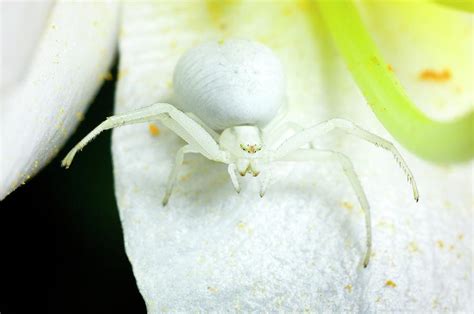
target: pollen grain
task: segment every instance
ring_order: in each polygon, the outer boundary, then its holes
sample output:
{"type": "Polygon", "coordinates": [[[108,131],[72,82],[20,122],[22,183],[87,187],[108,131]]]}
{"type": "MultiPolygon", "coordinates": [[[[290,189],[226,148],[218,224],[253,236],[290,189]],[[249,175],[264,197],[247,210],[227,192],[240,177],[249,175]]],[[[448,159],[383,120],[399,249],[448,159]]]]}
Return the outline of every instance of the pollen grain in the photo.
{"type": "Polygon", "coordinates": [[[152,123],[153,124],[149,124],[149,132],[152,136],[157,137],[155,136],[159,136],[160,132],[160,130],[157,125],[152,123]]]}
{"type": "Polygon", "coordinates": [[[387,280],[385,284],[386,288],[387,287],[395,288],[397,286],[396,283],[391,280],[387,280]]]}
{"type": "Polygon", "coordinates": [[[423,81],[427,81],[436,82],[440,83],[448,81],[452,78],[452,74],[450,69],[437,70],[429,69],[425,69],[419,73],[419,79],[423,81]]]}

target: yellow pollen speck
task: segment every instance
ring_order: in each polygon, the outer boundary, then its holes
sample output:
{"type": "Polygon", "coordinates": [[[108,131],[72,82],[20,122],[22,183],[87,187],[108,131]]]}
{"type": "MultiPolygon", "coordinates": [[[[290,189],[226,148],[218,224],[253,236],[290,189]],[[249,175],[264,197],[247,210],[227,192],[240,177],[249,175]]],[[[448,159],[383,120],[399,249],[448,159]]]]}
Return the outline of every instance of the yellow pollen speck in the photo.
{"type": "Polygon", "coordinates": [[[179,181],[183,182],[189,180],[191,178],[191,174],[187,174],[182,176],[179,178],[179,181]]]}
{"type": "Polygon", "coordinates": [[[218,42],[219,45],[223,45],[225,41],[223,40],[225,39],[219,39],[218,42]]]}
{"type": "Polygon", "coordinates": [[[128,71],[127,69],[122,69],[118,71],[117,78],[119,80],[123,79],[126,75],[127,75],[128,71]]]}
{"type": "Polygon", "coordinates": [[[213,287],[208,286],[210,287],[207,288],[209,292],[213,293],[217,293],[218,291],[218,289],[213,287]]]}
{"type": "Polygon", "coordinates": [[[237,228],[241,231],[246,232],[250,237],[253,233],[253,232],[252,228],[248,227],[244,222],[240,222],[237,224],[237,228]]]}
{"type": "Polygon", "coordinates": [[[79,122],[84,120],[84,113],[80,111],[78,112],[76,112],[75,116],[77,120],[78,122],[79,120],[79,122]]]}
{"type": "Polygon", "coordinates": [[[390,287],[395,288],[397,286],[396,283],[391,280],[387,280],[385,284],[386,287],[390,287]]]}
{"type": "Polygon", "coordinates": [[[395,232],[395,228],[394,224],[388,221],[387,221],[382,220],[377,223],[377,227],[378,227],[382,228],[387,229],[393,232],[394,230],[395,232]]]}
{"type": "Polygon", "coordinates": [[[444,242],[442,240],[438,240],[437,242],[436,240],[436,244],[439,248],[443,249],[444,247],[444,242]]]}
{"type": "Polygon", "coordinates": [[[370,59],[372,63],[374,63],[376,65],[380,65],[380,61],[379,60],[376,56],[372,56],[370,59]]]}
{"type": "Polygon", "coordinates": [[[411,252],[418,252],[419,250],[417,244],[414,242],[410,242],[408,245],[408,250],[411,252]]]}
{"type": "Polygon", "coordinates": [[[350,284],[347,285],[343,288],[349,292],[347,293],[351,293],[352,291],[352,285],[350,284]]]}
{"type": "Polygon", "coordinates": [[[160,130],[156,124],[149,124],[149,131],[151,135],[155,137],[160,135],[160,130]]]}
{"type": "Polygon", "coordinates": [[[101,78],[106,81],[110,81],[113,80],[113,76],[111,72],[107,72],[101,75],[103,76],[101,78]]]}
{"type": "Polygon", "coordinates": [[[459,234],[458,237],[459,240],[463,240],[464,238],[464,234],[459,234]]]}
{"type": "Polygon", "coordinates": [[[167,80],[166,83],[166,87],[170,89],[173,87],[173,82],[171,80],[167,80]]]}
{"type": "Polygon", "coordinates": [[[344,200],[341,204],[341,206],[349,210],[349,211],[353,209],[353,204],[349,202],[345,201],[344,200]]]}
{"type": "Polygon", "coordinates": [[[437,71],[438,70],[429,69],[425,69],[419,73],[419,79],[423,81],[442,82],[444,82],[450,80],[452,76],[451,70],[449,69],[445,69],[437,71]]]}

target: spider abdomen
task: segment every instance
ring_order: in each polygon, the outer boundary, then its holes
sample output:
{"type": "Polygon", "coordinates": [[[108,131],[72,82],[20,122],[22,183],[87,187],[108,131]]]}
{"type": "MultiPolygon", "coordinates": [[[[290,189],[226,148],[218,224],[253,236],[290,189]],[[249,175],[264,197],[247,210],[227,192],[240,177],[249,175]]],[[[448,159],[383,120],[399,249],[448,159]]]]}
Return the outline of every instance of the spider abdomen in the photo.
{"type": "Polygon", "coordinates": [[[270,49],[263,45],[252,41],[235,39],[222,42],[208,42],[191,49],[181,57],[175,69],[174,78],[175,106],[183,111],[193,113],[214,130],[223,130],[230,127],[241,125],[247,125],[264,126],[275,117],[276,113],[286,99],[285,86],[285,78],[282,66],[279,60],[270,49]]]}

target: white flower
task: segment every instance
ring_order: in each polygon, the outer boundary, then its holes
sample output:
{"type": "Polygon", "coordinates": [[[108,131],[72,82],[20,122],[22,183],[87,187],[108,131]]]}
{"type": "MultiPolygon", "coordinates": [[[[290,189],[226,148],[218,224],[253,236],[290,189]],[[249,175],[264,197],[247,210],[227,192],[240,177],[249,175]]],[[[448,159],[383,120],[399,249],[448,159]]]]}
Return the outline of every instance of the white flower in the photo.
{"type": "MultiPolygon", "coordinates": [[[[472,311],[472,177],[472,163],[445,168],[428,163],[403,150],[419,184],[421,199],[419,205],[413,202],[403,176],[388,154],[355,139],[336,134],[320,144],[346,152],[352,157],[371,204],[373,218],[374,254],[367,270],[359,266],[365,243],[363,218],[350,187],[336,163],[283,165],[274,171],[275,182],[260,200],[254,180],[245,180],[240,196],[234,193],[224,166],[196,156],[188,158],[168,207],[161,207],[161,199],[176,150],[183,144],[178,137],[159,124],[160,136],[152,136],[145,124],[114,130],[112,146],[117,199],[124,231],[126,249],[149,312],[202,310],[313,311],[416,311],[472,311]]],[[[123,4],[120,37],[120,77],[116,97],[116,112],[122,112],[170,98],[172,73],[178,57],[190,47],[205,40],[241,37],[260,41],[271,47],[283,62],[288,78],[289,119],[308,125],[336,116],[347,118],[384,137],[391,137],[375,118],[345,66],[315,5],[304,2],[234,2],[227,4],[216,2],[163,2],[123,4]]],[[[427,115],[437,118],[454,118],[472,110],[472,16],[433,4],[375,4],[360,6],[366,23],[387,61],[410,95],[427,115]],[[448,80],[436,78],[448,69],[448,80]]],[[[31,118],[24,123],[21,117],[29,113],[27,108],[13,116],[8,112],[5,131],[25,129],[32,133],[23,140],[34,142],[34,149],[23,146],[8,157],[2,157],[2,163],[28,165],[9,169],[25,175],[37,159],[46,161],[63,140],[59,134],[51,146],[47,142],[54,130],[60,105],[53,110],[44,104],[41,112],[48,112],[46,124],[31,118]]],[[[57,76],[42,91],[64,101],[64,128],[71,130],[77,108],[55,87],[67,85],[82,90],[76,82],[57,76]]],[[[78,62],[78,70],[92,61],[107,66],[96,58],[78,62]]],[[[35,94],[26,90],[15,97],[31,99],[35,94]]],[[[50,55],[33,66],[33,73],[55,54],[50,55]]],[[[92,92],[76,98],[87,102],[92,92]]],[[[112,25],[116,17],[113,13],[107,25],[112,25]]],[[[80,167],[80,156],[73,166],[80,167]]],[[[413,142],[420,135],[413,132],[413,142]]]]}
{"type": "Polygon", "coordinates": [[[119,10],[117,2],[72,3],[67,1],[59,1],[53,4],[47,2],[38,4],[12,2],[2,3],[2,72],[0,119],[0,200],[29,179],[56,155],[63,144],[82,119],[87,106],[91,102],[102,82],[113,59],[117,40],[119,10]],[[35,19],[30,24],[28,18],[35,19]],[[34,48],[35,54],[29,53],[34,48]]]}

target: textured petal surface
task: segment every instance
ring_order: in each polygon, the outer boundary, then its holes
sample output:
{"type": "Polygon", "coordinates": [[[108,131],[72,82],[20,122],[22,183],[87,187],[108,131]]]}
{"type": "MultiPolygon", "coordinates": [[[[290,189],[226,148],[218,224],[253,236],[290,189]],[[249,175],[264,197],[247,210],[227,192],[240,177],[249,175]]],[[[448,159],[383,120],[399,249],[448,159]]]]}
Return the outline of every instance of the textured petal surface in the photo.
{"type": "Polygon", "coordinates": [[[58,152],[61,146],[82,118],[86,107],[92,99],[103,81],[114,55],[118,23],[118,6],[117,2],[85,3],[57,2],[54,7],[46,24],[32,61],[23,79],[2,94],[0,118],[1,137],[0,146],[0,199],[2,199],[17,187],[31,177],[58,152]]]}
{"type": "Polygon", "coordinates": [[[52,7],[52,0],[36,2],[1,1],[0,5],[1,25],[0,29],[1,33],[1,61],[0,90],[2,91],[9,87],[18,83],[24,75],[43,31],[52,7]]]}
{"type": "MultiPolygon", "coordinates": [[[[389,154],[358,140],[335,133],[317,144],[347,152],[353,159],[372,207],[374,240],[374,250],[371,263],[367,269],[360,267],[366,244],[363,215],[340,167],[333,160],[323,164],[278,164],[273,169],[275,180],[263,199],[259,199],[256,179],[247,177],[242,180],[243,189],[239,196],[233,190],[224,165],[209,161],[200,156],[187,156],[176,187],[167,208],[160,205],[176,151],[184,142],[158,122],[161,133],[145,124],[115,129],[113,136],[113,155],[117,198],[124,230],[125,244],[139,288],[151,313],[166,311],[254,310],[337,311],[443,311],[472,310],[470,298],[472,290],[472,164],[446,168],[428,164],[402,150],[418,181],[421,197],[420,203],[416,204],[401,172],[389,154]]],[[[289,119],[308,126],[335,116],[349,119],[380,135],[390,138],[374,117],[334,49],[321,21],[311,5],[289,2],[249,4],[242,2],[225,5],[191,2],[176,4],[166,3],[125,5],[120,50],[120,78],[117,94],[116,113],[171,99],[173,69],[180,55],[188,48],[206,40],[233,37],[255,39],[271,47],[282,60],[288,77],[289,119]]]]}

